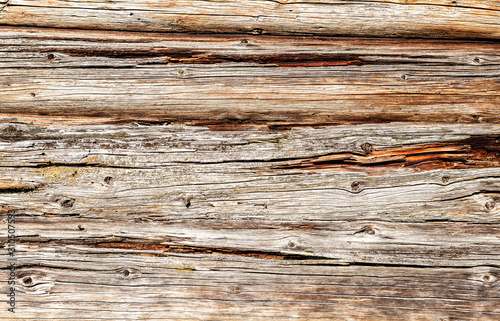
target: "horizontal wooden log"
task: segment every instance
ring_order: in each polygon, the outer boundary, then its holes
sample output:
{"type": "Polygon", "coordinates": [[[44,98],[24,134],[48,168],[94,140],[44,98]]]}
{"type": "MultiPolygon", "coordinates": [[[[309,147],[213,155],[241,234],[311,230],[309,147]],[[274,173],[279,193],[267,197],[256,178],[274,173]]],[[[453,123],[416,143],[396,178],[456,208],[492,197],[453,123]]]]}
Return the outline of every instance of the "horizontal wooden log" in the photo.
{"type": "Polygon", "coordinates": [[[486,224],[472,225],[465,223],[437,222],[423,223],[411,223],[372,221],[361,220],[352,222],[340,221],[333,222],[295,221],[281,222],[264,218],[248,220],[187,220],[179,219],[166,222],[159,217],[145,214],[136,220],[115,216],[88,218],[84,215],[65,217],[34,217],[17,210],[16,226],[18,230],[17,240],[21,244],[32,246],[42,244],[47,247],[64,245],[71,248],[90,247],[97,250],[126,251],[137,254],[168,255],[181,253],[190,254],[216,254],[264,259],[299,260],[318,260],[326,264],[339,265],[354,264],[377,265],[393,265],[415,267],[426,267],[431,266],[454,267],[500,266],[500,253],[499,224],[486,224]]]}
{"type": "Polygon", "coordinates": [[[500,43],[493,41],[474,41],[370,38],[273,36],[264,36],[229,34],[202,35],[179,33],[160,33],[61,29],[0,26],[0,67],[39,68],[79,68],[126,67],[131,68],[151,64],[208,64],[230,62],[242,62],[291,67],[321,66],[379,64],[390,65],[394,64],[457,65],[473,66],[496,65],[500,64],[500,43]]]}
{"type": "Polygon", "coordinates": [[[123,126],[43,127],[4,123],[0,166],[8,170],[8,174],[0,179],[13,181],[9,185],[24,183],[29,193],[20,193],[13,199],[9,198],[8,206],[35,215],[79,215],[83,217],[99,217],[103,215],[134,219],[146,214],[157,216],[163,220],[181,218],[218,218],[229,219],[250,217],[280,220],[349,220],[353,219],[419,221],[442,219],[454,221],[498,222],[498,194],[499,125],[426,125],[342,126],[319,129],[298,129],[281,133],[257,131],[215,132],[200,128],[174,125],[146,127],[123,126]]]}
{"type": "MultiPolygon", "coordinates": [[[[499,269],[495,267],[455,268],[424,268],[389,266],[347,266],[329,265],[317,260],[304,261],[248,258],[216,254],[206,255],[188,255],[178,254],[157,256],[149,253],[136,254],[127,250],[110,252],[106,250],[83,247],[44,245],[23,246],[18,258],[19,302],[16,320],[86,320],[91,319],[114,320],[144,319],[161,320],[277,320],[441,320],[445,319],[497,321],[499,314],[499,269]]],[[[6,270],[0,270],[0,277],[6,279],[6,270]]],[[[0,315],[6,317],[6,312],[2,311],[0,315]]]]}
{"type": "Polygon", "coordinates": [[[4,0],[0,13],[0,23],[6,25],[22,25],[66,28],[200,33],[234,33],[324,35],[387,37],[473,38],[500,39],[499,5],[497,1],[484,1],[462,0],[453,1],[443,0],[407,1],[403,0],[383,1],[271,1],[196,1],[188,0],[169,2],[141,0],[116,2],[48,0],[39,1],[19,0],[4,0]]]}
{"type": "Polygon", "coordinates": [[[397,121],[427,122],[495,123],[499,122],[500,84],[498,69],[500,47],[498,43],[411,40],[405,41],[358,39],[349,40],[332,38],[310,39],[265,37],[153,35],[141,33],[63,31],[4,27],[0,37],[0,113],[1,120],[48,124],[58,121],[64,124],[93,123],[122,123],[137,121],[149,123],[182,122],[194,125],[208,125],[215,129],[237,129],[248,125],[276,129],[294,126],[397,121]]]}

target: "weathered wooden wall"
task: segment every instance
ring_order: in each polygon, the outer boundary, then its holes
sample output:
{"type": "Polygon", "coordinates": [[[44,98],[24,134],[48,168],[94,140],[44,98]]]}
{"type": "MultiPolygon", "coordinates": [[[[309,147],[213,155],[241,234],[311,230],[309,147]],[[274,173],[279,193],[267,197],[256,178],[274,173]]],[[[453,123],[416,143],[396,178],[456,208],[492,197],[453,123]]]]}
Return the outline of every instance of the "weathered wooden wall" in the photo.
{"type": "MultiPolygon", "coordinates": [[[[117,1],[45,1],[7,0],[0,7],[0,204],[2,256],[7,263],[8,217],[15,217],[16,241],[16,313],[9,312],[7,302],[1,306],[0,320],[500,320],[500,3],[496,1],[117,1]]],[[[2,295],[9,293],[9,265],[1,264],[2,295]]]]}

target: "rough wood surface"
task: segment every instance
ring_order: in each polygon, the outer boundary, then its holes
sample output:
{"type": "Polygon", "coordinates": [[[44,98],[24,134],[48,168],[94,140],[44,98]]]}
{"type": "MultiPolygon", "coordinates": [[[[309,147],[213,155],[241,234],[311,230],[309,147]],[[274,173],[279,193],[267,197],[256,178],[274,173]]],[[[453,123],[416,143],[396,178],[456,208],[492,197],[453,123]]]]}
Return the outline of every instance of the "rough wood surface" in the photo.
{"type": "Polygon", "coordinates": [[[500,6],[498,1],[190,1],[51,1],[4,0],[0,6],[0,207],[2,259],[15,249],[16,271],[1,263],[1,294],[13,292],[6,280],[15,278],[16,314],[1,305],[0,320],[372,320],[492,321],[500,319],[500,6]],[[443,39],[403,39],[394,37],[443,39]]]}
{"type": "Polygon", "coordinates": [[[223,36],[152,35],[143,33],[101,32],[15,28],[5,27],[0,35],[0,115],[4,121],[21,121],[48,124],[58,121],[65,123],[120,123],[134,121],[157,123],[179,121],[193,124],[239,128],[245,125],[287,128],[293,126],[396,121],[460,122],[471,123],[500,121],[498,110],[500,102],[499,43],[442,41],[349,39],[332,38],[310,39],[294,38],[223,36]]]}
{"type": "Polygon", "coordinates": [[[308,35],[331,35],[385,37],[473,38],[500,39],[500,6],[498,1],[451,0],[437,0],[409,1],[405,0],[383,1],[321,1],[277,0],[204,1],[182,0],[171,1],[129,0],[125,1],[51,0],[3,0],[4,5],[0,13],[0,23],[6,25],[21,25],[66,28],[144,31],[211,33],[293,34],[308,35]]]}
{"type": "MultiPolygon", "coordinates": [[[[145,126],[137,124],[63,127],[6,123],[1,125],[0,201],[3,220],[9,214],[16,216],[18,251],[19,319],[30,320],[41,313],[49,320],[80,319],[237,320],[241,319],[408,320],[496,320],[499,315],[500,218],[498,169],[500,126],[494,124],[446,125],[359,125],[296,129],[278,132],[254,130],[218,131],[181,125],[145,126]]],[[[7,241],[2,230],[2,243],[7,241]]]]}
{"type": "MultiPolygon", "coordinates": [[[[389,266],[337,266],[315,260],[302,261],[246,258],[218,254],[204,255],[183,255],[141,250],[139,254],[129,250],[113,251],[85,247],[44,245],[29,246],[20,258],[26,265],[20,269],[19,296],[25,299],[18,305],[23,312],[15,319],[22,320],[244,320],[433,320],[498,320],[500,312],[498,276],[500,271],[497,267],[451,268],[424,268],[389,266]]],[[[0,277],[5,277],[5,271],[0,271],[0,277]]]]}

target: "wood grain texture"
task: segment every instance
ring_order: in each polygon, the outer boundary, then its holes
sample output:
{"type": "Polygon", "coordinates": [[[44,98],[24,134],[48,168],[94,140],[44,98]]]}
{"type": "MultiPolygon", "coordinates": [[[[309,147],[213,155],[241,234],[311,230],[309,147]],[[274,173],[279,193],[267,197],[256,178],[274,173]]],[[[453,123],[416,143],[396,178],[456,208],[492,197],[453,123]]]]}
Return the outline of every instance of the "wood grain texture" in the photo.
{"type": "Polygon", "coordinates": [[[479,159],[472,159],[478,147],[471,143],[471,136],[482,140],[500,135],[499,125],[365,125],[294,129],[286,132],[252,131],[211,131],[204,128],[179,125],[157,126],[39,126],[12,123],[1,125],[2,219],[8,214],[16,215],[20,290],[19,319],[31,319],[41,311],[47,319],[196,319],[209,320],[272,319],[433,320],[437,318],[495,320],[498,316],[500,225],[497,145],[491,140],[479,159]],[[437,151],[432,152],[442,163],[432,157],[417,164],[332,164],[325,168],[284,168],[275,166],[334,154],[379,155],[398,148],[439,145],[452,149],[460,145],[461,165],[437,151]]]}
{"type": "Polygon", "coordinates": [[[455,1],[441,0],[409,1],[404,0],[386,1],[280,1],[269,0],[257,1],[253,0],[237,1],[204,1],[182,0],[164,2],[147,0],[102,2],[103,1],[29,0],[6,0],[0,14],[0,23],[6,25],[22,25],[65,28],[169,32],[283,34],[388,37],[472,38],[500,39],[500,7],[497,1],[459,0],[455,1]]]}
{"type": "Polygon", "coordinates": [[[87,123],[122,123],[137,121],[153,123],[182,122],[194,125],[210,125],[214,128],[225,129],[258,126],[272,128],[288,128],[294,126],[397,121],[426,122],[496,123],[500,120],[498,111],[500,82],[498,68],[500,47],[498,43],[442,41],[408,41],[332,38],[311,39],[263,37],[155,35],[113,32],[54,31],[45,29],[10,28],[4,28],[0,40],[0,114],[4,121],[19,121],[49,124],[58,121],[64,124],[87,123]]]}
{"type": "MultiPolygon", "coordinates": [[[[0,216],[4,222],[9,214],[16,217],[18,308],[17,320],[31,320],[41,313],[47,320],[128,320],[132,319],[185,320],[297,319],[308,320],[433,320],[437,319],[494,320],[498,317],[500,225],[498,165],[500,128],[497,124],[444,124],[440,125],[378,124],[300,128],[279,132],[265,130],[211,131],[206,128],[181,125],[146,126],[135,123],[123,125],[39,126],[17,123],[0,124],[0,216]],[[403,160],[386,160],[396,153],[403,160]],[[378,161],[356,163],[371,158],[378,161]]],[[[0,242],[7,244],[6,229],[0,232],[0,242]]],[[[10,321],[11,315],[1,310],[0,317],[10,321]]],[[[6,278],[9,270],[0,269],[0,277],[6,278]]]]}
{"type": "MultiPolygon", "coordinates": [[[[159,1],[3,0],[0,4],[0,206],[2,263],[15,248],[16,314],[0,308],[0,320],[374,320],[491,321],[500,319],[500,6],[498,1],[455,0],[391,1],[159,1]]],[[[12,270],[4,264],[0,265],[0,292],[9,294],[12,270]]]]}
{"type": "MultiPolygon", "coordinates": [[[[205,255],[193,255],[154,253],[142,251],[141,255],[128,250],[110,252],[81,246],[28,246],[18,258],[26,264],[20,268],[20,298],[19,309],[24,312],[15,317],[20,320],[129,320],[134,319],[157,320],[331,320],[497,320],[499,315],[499,283],[497,277],[499,269],[495,267],[455,268],[376,267],[328,265],[321,261],[308,261],[261,259],[229,256],[217,254],[205,255]]],[[[5,277],[5,272],[1,271],[0,277],[5,277]]]]}

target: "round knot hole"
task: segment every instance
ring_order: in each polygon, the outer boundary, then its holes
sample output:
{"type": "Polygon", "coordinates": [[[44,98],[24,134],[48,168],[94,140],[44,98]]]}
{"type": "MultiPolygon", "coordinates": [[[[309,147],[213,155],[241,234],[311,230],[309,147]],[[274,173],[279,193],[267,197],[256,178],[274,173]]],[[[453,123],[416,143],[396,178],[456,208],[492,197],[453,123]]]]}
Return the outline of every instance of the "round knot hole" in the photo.
{"type": "Polygon", "coordinates": [[[493,201],[488,201],[485,205],[486,209],[491,210],[493,210],[496,206],[495,202],[493,201]]]}
{"type": "Polygon", "coordinates": [[[354,235],[358,234],[362,234],[365,233],[371,235],[375,235],[376,232],[375,231],[371,225],[369,225],[362,227],[362,228],[354,233],[354,235]]]}
{"type": "Polygon", "coordinates": [[[61,202],[61,206],[69,208],[70,207],[72,207],[73,203],[73,201],[68,199],[65,200],[61,202]]]}
{"type": "Polygon", "coordinates": [[[58,198],[55,200],[61,207],[66,208],[71,208],[74,206],[75,200],[74,198],[64,197],[60,197],[62,198],[58,198]]]}
{"type": "Polygon", "coordinates": [[[483,274],[480,278],[483,282],[488,283],[492,283],[496,281],[496,277],[490,273],[485,273],[487,274],[483,274]]]}
{"type": "Polygon", "coordinates": [[[366,154],[369,154],[373,152],[373,146],[369,143],[363,143],[361,147],[366,154]]]}
{"type": "Polygon", "coordinates": [[[28,277],[24,277],[22,280],[22,283],[25,285],[29,286],[29,285],[33,284],[33,279],[31,277],[27,276],[28,277]]]}

